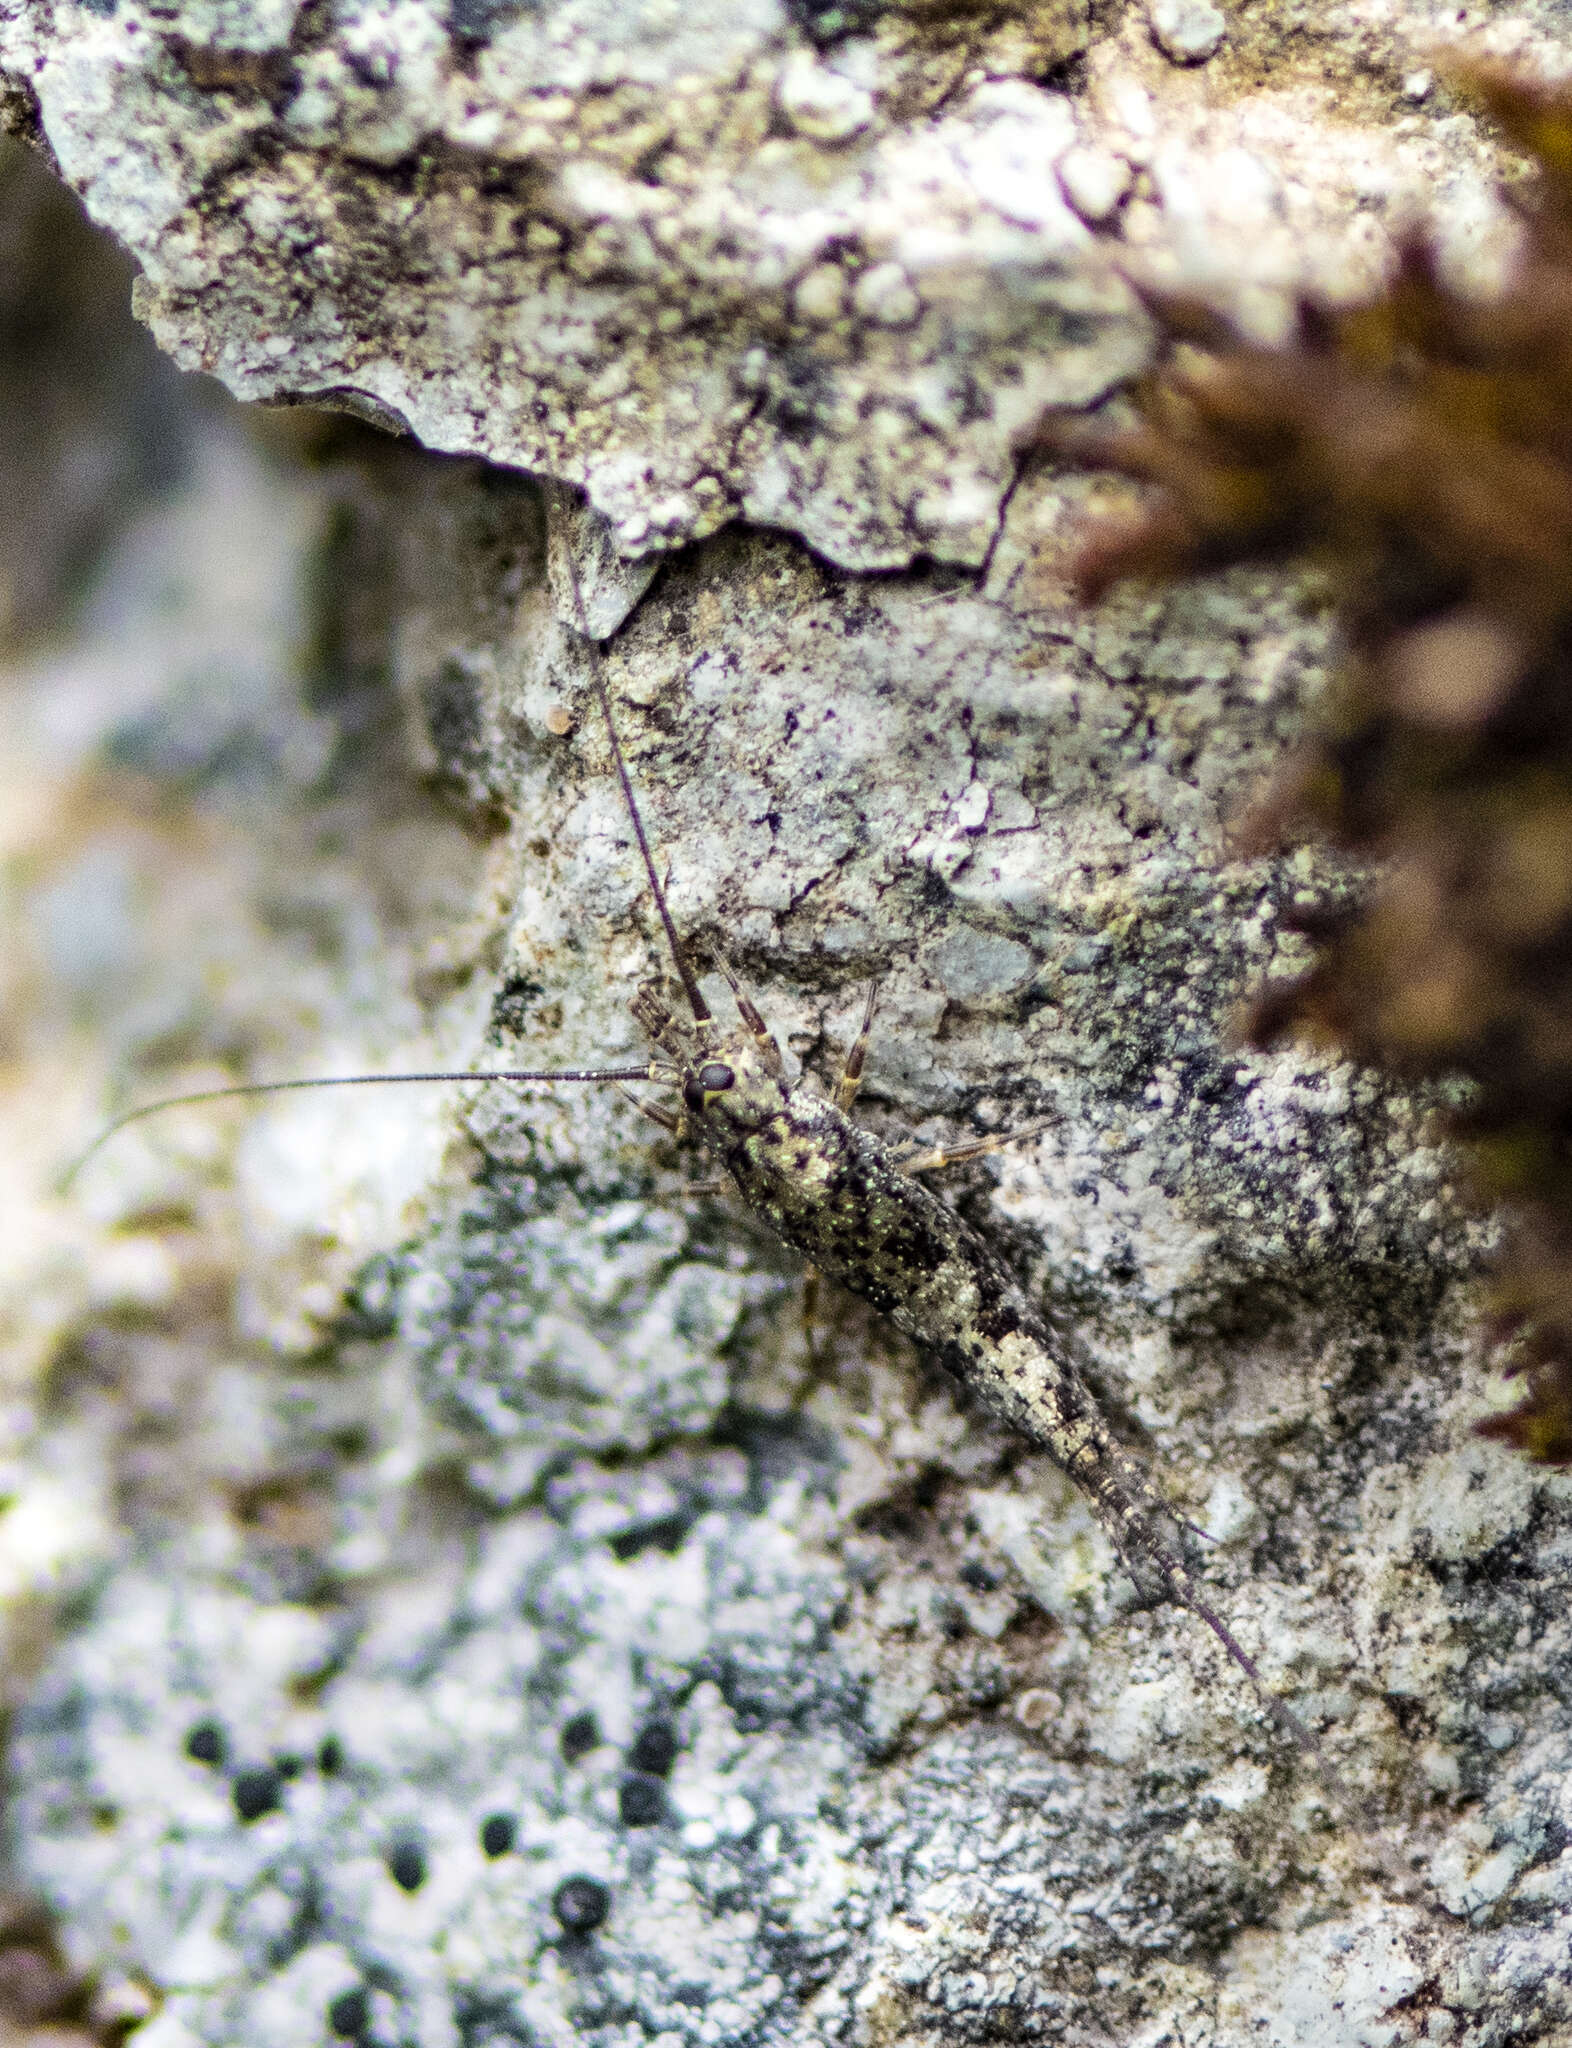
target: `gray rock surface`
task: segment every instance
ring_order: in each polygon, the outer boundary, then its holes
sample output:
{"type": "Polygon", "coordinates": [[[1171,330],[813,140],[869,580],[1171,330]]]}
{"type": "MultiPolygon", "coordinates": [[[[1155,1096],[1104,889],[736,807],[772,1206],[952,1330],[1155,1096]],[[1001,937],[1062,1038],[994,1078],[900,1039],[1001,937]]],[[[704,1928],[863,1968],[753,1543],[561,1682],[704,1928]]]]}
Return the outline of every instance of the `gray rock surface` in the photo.
{"type": "MultiPolygon", "coordinates": [[[[1076,147],[1125,158],[1144,186],[1122,236],[1149,266],[1279,290],[1305,272],[1356,285],[1378,265],[1388,224],[1419,207],[1446,212],[1465,253],[1487,216],[1476,127],[1445,108],[1401,119],[1427,16],[1345,0],[1315,9],[1315,58],[1301,60],[1298,0],[1253,8],[1202,83],[1176,74],[1137,11],[1096,33],[1084,0],[993,0],[979,7],[771,0],[613,5],[611,0],[348,0],[330,10],[289,0],[7,0],[0,12],[0,74],[72,183],[142,266],[139,306],[167,350],[249,399],[337,394],[426,442],[584,484],[627,554],[673,547],[739,515],[795,532],[848,568],[984,560],[1017,466],[1013,447],[1048,406],[1092,403],[1143,362],[1148,330],[1107,248],[1062,199],[1053,167],[1076,147]]],[[[1158,19],[1157,40],[1186,64],[1217,49],[1215,9],[1158,19]]]]}
{"type": "Polygon", "coordinates": [[[1115,247],[1171,275],[1222,279],[1263,323],[1304,266],[1357,282],[1412,193],[1428,189],[1481,273],[1504,244],[1477,129],[1412,79],[1413,23],[1325,9],[1316,65],[1258,73],[1291,20],[1247,15],[1204,72],[1172,67],[1136,18],[1099,30],[1050,8],[943,23],[892,11],[821,47],[771,10],[198,7],[14,5],[0,14],[0,62],[89,203],[135,247],[157,331],[245,394],[367,391],[434,441],[587,482],[624,552],[712,533],[666,562],[623,566],[555,490],[389,444],[303,475],[217,425],[189,485],[122,542],[75,639],[14,668],[0,702],[9,764],[3,1306],[17,1459],[0,1521],[17,1873],[52,1902],[74,1958],[149,1995],[140,2045],[853,2042],[1555,2043],[1571,2036],[1571,1488],[1469,1438],[1483,1392],[1467,1310],[1482,1235],[1453,1198],[1424,1105],[1312,1053],[1242,1054],[1229,1034],[1238,996],[1300,957],[1282,911],[1347,885],[1310,855],[1238,859],[1226,821],[1280,757],[1327,658],[1311,592],[1259,576],[1076,612],[1060,578],[1069,535],[1105,487],[1019,462],[1009,436],[1050,395],[1089,401],[1141,359],[1142,324],[1053,175],[1078,141],[1130,167],[1115,247]],[[803,1069],[828,1086],[872,976],[883,984],[865,1115],[928,1140],[1056,1121],[953,1183],[1069,1330],[1110,1411],[1211,1545],[1207,1576],[1270,1678],[1316,1726],[1368,1829],[1334,1813],[1193,1622],[1137,1598],[1079,1498],[852,1302],[827,1301],[810,1348],[791,1263],[617,1096],[590,1090],[348,1091],[178,1112],[127,1131],[58,1199],[49,1179],[114,1101],[267,1073],[619,1061],[637,1047],[625,1001],[661,956],[554,559],[576,547],[678,924],[731,954],[803,1069]],[[1040,81],[1086,44],[1074,96],[1040,81]],[[714,532],[738,508],[788,530],[714,532]]]}

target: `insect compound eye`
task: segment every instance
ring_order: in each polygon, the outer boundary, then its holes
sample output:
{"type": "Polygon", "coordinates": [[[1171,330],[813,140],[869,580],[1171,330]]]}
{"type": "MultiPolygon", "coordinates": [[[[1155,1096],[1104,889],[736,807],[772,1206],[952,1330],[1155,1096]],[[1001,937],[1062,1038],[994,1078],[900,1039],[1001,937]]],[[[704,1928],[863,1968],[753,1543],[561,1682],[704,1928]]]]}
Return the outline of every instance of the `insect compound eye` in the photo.
{"type": "Polygon", "coordinates": [[[684,1103],[691,1114],[702,1115],[713,1097],[730,1089],[735,1083],[735,1072],[723,1062],[709,1061],[684,1081],[682,1091],[684,1103]]]}

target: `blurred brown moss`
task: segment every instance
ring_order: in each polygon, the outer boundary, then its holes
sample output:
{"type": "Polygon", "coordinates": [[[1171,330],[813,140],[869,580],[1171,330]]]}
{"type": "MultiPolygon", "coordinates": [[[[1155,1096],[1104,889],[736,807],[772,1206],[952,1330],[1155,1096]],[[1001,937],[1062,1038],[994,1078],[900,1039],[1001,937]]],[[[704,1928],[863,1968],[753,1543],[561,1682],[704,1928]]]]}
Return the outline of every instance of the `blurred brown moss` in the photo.
{"type": "Polygon", "coordinates": [[[1259,1041],[1302,1030],[1402,1076],[1467,1075],[1477,1086],[1460,1129],[1480,1200],[1500,1206],[1508,1223],[1494,1279],[1493,1321],[1526,1388],[1518,1407],[1479,1426],[1545,1463],[1572,1463],[1572,91],[1478,64],[1459,77],[1538,167],[1533,184],[1512,194],[1523,237],[1508,286],[1488,301],[1450,287],[1427,237],[1411,236],[1382,295],[1350,307],[1303,299],[1287,343],[1263,347],[1195,300],[1153,295],[1151,304],[1169,348],[1139,397],[1140,424],[1122,433],[1063,426],[1049,437],[1060,452],[1143,479],[1156,488],[1137,517],[1093,531],[1077,566],[1088,599],[1125,577],[1167,578],[1244,560],[1310,556],[1325,565],[1338,605],[1346,655],[1331,706],[1253,823],[1259,841],[1308,830],[1384,865],[1358,912],[1318,928],[1318,960],[1300,980],[1262,992],[1250,1021],[1259,1041]]]}

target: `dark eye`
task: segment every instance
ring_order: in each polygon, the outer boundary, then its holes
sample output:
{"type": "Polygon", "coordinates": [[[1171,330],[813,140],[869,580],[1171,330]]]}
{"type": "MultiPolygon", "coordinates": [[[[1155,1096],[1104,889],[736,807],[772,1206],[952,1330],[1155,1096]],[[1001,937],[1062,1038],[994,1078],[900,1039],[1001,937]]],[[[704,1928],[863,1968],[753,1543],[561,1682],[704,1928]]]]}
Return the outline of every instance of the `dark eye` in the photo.
{"type": "Polygon", "coordinates": [[[726,1063],[711,1061],[704,1064],[695,1075],[691,1075],[684,1081],[682,1091],[684,1103],[692,1115],[701,1115],[712,1097],[731,1088],[735,1081],[735,1073],[726,1063]]]}

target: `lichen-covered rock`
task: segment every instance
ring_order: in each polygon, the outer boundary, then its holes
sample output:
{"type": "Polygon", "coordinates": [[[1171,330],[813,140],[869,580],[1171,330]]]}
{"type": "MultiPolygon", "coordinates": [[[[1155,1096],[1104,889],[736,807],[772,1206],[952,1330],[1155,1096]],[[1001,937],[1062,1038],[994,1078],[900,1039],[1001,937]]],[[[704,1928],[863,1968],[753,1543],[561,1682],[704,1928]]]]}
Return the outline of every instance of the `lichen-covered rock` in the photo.
{"type": "Polygon", "coordinates": [[[795,532],[847,567],[890,568],[924,557],[974,565],[985,559],[1018,463],[1013,447],[1048,407],[1093,403],[1145,360],[1149,332],[1108,246],[1063,199],[1054,166],[1088,147],[1127,163],[1141,187],[1119,237],[1149,265],[1280,290],[1310,273],[1337,290],[1375,273],[1392,220],[1439,205],[1467,257],[1489,222],[1485,146],[1472,122],[1393,113],[1423,24],[1352,3],[1316,9],[1320,66],[1308,76],[1274,53],[1299,30],[1293,0],[1250,10],[1217,57],[1223,17],[1211,6],[1130,18],[1097,38],[1084,0],[996,0],[954,9],[874,0],[851,10],[778,0],[628,7],[583,0],[524,7],[473,0],[356,0],[328,11],[282,0],[10,0],[0,14],[0,76],[93,212],[138,258],[141,309],[168,350],[248,398],[338,396],[441,447],[584,484],[629,554],[671,547],[741,516],[795,532]],[[1208,56],[1204,85],[1174,68],[1208,56]]]}
{"type": "Polygon", "coordinates": [[[351,468],[311,424],[312,474],[270,466],[231,433],[115,559],[81,636],[0,697],[18,788],[5,951],[9,1216],[2,1279],[25,1455],[1,1518],[17,1873],[53,1905],[72,1960],[145,1994],[147,2043],[1553,2043],[1572,2026],[1565,1599],[1570,1480],[1529,1473],[1471,1437],[1467,1301],[1481,1249],[1432,1143],[1426,1105],[1321,1054],[1241,1051],[1237,1003],[1306,957],[1284,911],[1339,886],[1318,855],[1250,862],[1226,822],[1299,728],[1326,655],[1311,592],[1237,573],[1200,591],[1073,608],[1063,587],[1070,536],[1097,489],[1021,467],[1009,442],[1049,399],[1090,401],[1141,360],[1147,341],[1102,238],[1193,279],[1230,276],[1250,318],[1307,267],[1354,280],[1380,262],[1384,224],[1417,190],[1449,208],[1453,250],[1487,268],[1487,147],[1473,123],[1402,92],[1416,70],[1399,17],[1318,10],[1321,62],[1290,73],[1287,9],[1238,10],[1204,66],[1181,68],[1153,45],[1144,11],[1092,24],[1056,7],[967,11],[234,5],[0,10],[0,63],[66,169],[144,269],[143,302],[164,338],[239,391],[360,391],[447,446],[587,482],[625,554],[712,532],[653,571],[596,554],[561,498],[520,477],[363,439],[351,468]],[[745,1215],[688,1186],[691,1165],[608,1091],[517,1088],[280,1097],[266,1107],[205,1105],[124,1132],[58,1200],[51,1171],[93,1132],[102,1102],[285,1072],[621,1061],[635,1052],[626,1003],[664,964],[553,551],[574,546],[675,917],[703,957],[718,943],[795,1061],[828,1086],[875,976],[883,986],[861,1114],[926,1141],[1052,1123],[951,1184],[1062,1323],[1120,1432],[1214,1539],[1205,1575],[1243,1640],[1311,1722],[1365,1828],[1330,1808],[1192,1619],[1141,1603],[1079,1497],[854,1304],[822,1302],[810,1341],[797,1274],[745,1215]],[[787,530],[714,532],[736,509],[787,530]]]}
{"type": "Polygon", "coordinates": [[[1572,1465],[1572,1146],[1572,1048],[1564,1024],[1572,994],[1572,812],[1565,648],[1572,614],[1572,366],[1563,347],[1572,295],[1572,191],[1563,168],[1572,138],[1572,90],[1488,67],[1463,76],[1536,163],[1519,195],[1524,231],[1506,283],[1488,299],[1450,289],[1428,241],[1413,239],[1381,294],[1343,309],[1307,298],[1285,343],[1263,348],[1195,302],[1166,301],[1166,321],[1192,345],[1145,386],[1139,427],[1107,436],[1067,427],[1081,459],[1159,483],[1139,516],[1108,523],[1084,549],[1077,578],[1089,595],[1115,581],[1315,552],[1336,581],[1344,654],[1338,688],[1316,732],[1257,813],[1266,836],[1314,829],[1385,871],[1362,905],[1333,911],[1313,969],[1258,999],[1254,1037],[1312,1030],[1351,1055],[1403,1075],[1472,1083],[1461,1126],[1474,1187],[1506,1220],[1490,1305],[1496,1334],[1517,1338],[1512,1362],[1526,1389],[1518,1408],[1481,1426],[1540,1460],[1572,1465]]]}
{"type": "MultiPolygon", "coordinates": [[[[1326,1060],[1230,1048],[1235,996],[1298,943],[1277,937],[1279,907],[1311,871],[1233,859],[1219,817],[1279,748],[1319,642],[1291,595],[1254,581],[1084,617],[1045,607],[1027,572],[1071,514],[1058,489],[1019,493],[986,589],[929,573],[848,589],[783,540],[726,537],[663,572],[612,642],[609,672],[678,918],[700,947],[722,937],[797,1058],[828,1079],[870,973],[884,979],[866,1115],[930,1137],[1058,1115],[1055,1127],[958,1189],[1049,1297],[1178,1506],[1220,1538],[1207,1567],[1222,1605],[1329,1747],[1371,1826],[1350,1835],[1187,1616],[1140,1606],[1083,1503],[851,1304],[829,1302],[810,1351],[789,1265],[609,1094],[484,1090],[439,1164],[440,1097],[309,1096],[140,1127],[90,1164],[69,1217],[115,1251],[93,1296],[53,1305],[72,1352],[38,1445],[100,1511],[65,1572],[83,1594],[58,1650],[20,1697],[12,1826],[18,1872],[54,1905],[74,1961],[154,1993],[149,2043],[859,2040],[1061,2037],[1342,2040],[1348,2011],[1382,2038],[1551,2039],[1566,2022],[1564,1572],[1567,1494],[1468,1440],[1454,1283],[1474,1256],[1415,1108],[1326,1060]],[[1418,1862],[1414,1896],[1382,1900],[1392,1845],[1418,1862]]],[[[270,663],[226,664],[226,730],[278,735],[241,753],[149,703],[105,774],[150,777],[168,816],[220,819],[229,931],[162,916],[163,940],[118,912],[118,968],[163,988],[153,1014],[95,988],[92,1042],[150,1089],[209,1077],[222,1044],[333,1065],[418,1063],[487,1023],[493,1063],[620,1059],[634,1044],[624,998],[660,959],[577,642],[544,571],[560,510],[528,486],[389,450],[363,475],[358,550],[331,524],[332,559],[372,563],[387,510],[416,585],[387,649],[404,724],[364,677],[293,728],[270,663]],[[404,749],[485,834],[468,846],[392,772],[404,749]],[[351,711],[365,756],[331,772],[333,723],[351,711]],[[332,971],[288,950],[308,903],[322,944],[332,971]],[[251,936],[247,894],[270,915],[284,953],[251,936]],[[264,802],[219,796],[239,759],[264,802]]],[[[311,486],[271,525],[311,531],[311,486]]]]}

